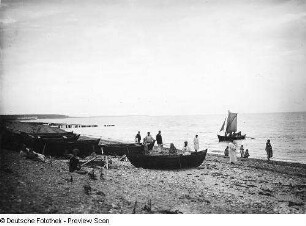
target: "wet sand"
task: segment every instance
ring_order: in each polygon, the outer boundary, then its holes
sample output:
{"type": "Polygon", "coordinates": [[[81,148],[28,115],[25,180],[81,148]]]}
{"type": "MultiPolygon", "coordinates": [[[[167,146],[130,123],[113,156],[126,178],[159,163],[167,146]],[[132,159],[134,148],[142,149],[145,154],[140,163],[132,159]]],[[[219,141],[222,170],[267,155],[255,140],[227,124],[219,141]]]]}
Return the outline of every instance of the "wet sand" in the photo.
{"type": "MultiPolygon", "coordinates": [[[[127,161],[120,161],[114,157],[109,170],[103,170],[103,176],[99,177],[101,171],[99,167],[94,168],[97,180],[90,179],[88,174],[68,173],[68,160],[52,159],[44,163],[22,158],[17,152],[4,150],[5,154],[5,166],[0,175],[0,213],[116,213],[129,214],[135,212],[136,214],[145,213],[239,213],[305,213],[306,187],[306,168],[304,164],[250,159],[238,159],[237,164],[229,164],[228,159],[218,155],[209,154],[201,166],[193,169],[171,171],[136,168],[127,161]]],[[[84,167],[84,171],[92,171],[91,167],[84,167]]]]}

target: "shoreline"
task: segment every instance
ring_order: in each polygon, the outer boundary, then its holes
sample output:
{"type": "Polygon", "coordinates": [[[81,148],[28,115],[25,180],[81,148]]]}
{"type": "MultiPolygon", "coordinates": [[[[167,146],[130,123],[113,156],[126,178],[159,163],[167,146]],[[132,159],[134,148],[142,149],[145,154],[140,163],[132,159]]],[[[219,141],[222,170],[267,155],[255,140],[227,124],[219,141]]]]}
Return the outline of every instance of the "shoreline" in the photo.
{"type": "MultiPolygon", "coordinates": [[[[151,170],[133,167],[128,161],[121,161],[117,158],[113,158],[109,170],[104,169],[102,178],[100,174],[101,170],[97,166],[93,168],[98,180],[90,180],[87,174],[69,173],[67,164],[68,160],[57,159],[44,163],[21,158],[18,152],[5,150],[5,168],[1,170],[0,181],[0,213],[76,213],[131,214],[135,210],[135,214],[156,214],[169,213],[200,214],[211,213],[215,214],[224,213],[296,213],[305,214],[306,192],[306,164],[273,161],[269,162],[258,159],[238,159],[237,164],[229,164],[228,159],[216,154],[208,154],[202,165],[196,168],[181,170],[151,170]],[[88,186],[92,189],[89,194],[85,193],[84,186],[88,186]]],[[[84,167],[85,171],[90,172],[92,168],[84,167]]]]}
{"type": "MultiPolygon", "coordinates": [[[[288,160],[274,160],[274,157],[272,157],[271,160],[271,162],[277,162],[281,164],[286,164],[286,163],[290,164],[294,164],[305,165],[306,168],[306,163],[294,161],[288,160]]],[[[262,161],[264,162],[268,160],[265,158],[260,158],[248,157],[249,160],[254,161],[259,160],[257,161],[262,161]]],[[[209,151],[207,152],[211,155],[215,155],[219,157],[224,157],[224,155],[221,151],[217,153],[221,153],[219,154],[218,154],[215,152],[209,152],[209,151]]],[[[238,157],[239,153],[237,152],[239,152],[238,147],[236,151],[237,155],[237,159],[241,159],[242,158],[238,157]]]]}
{"type": "MultiPolygon", "coordinates": [[[[277,151],[278,151],[276,147],[273,159],[276,161],[306,164],[305,159],[301,157],[301,161],[297,161],[299,160],[298,155],[297,157],[292,156],[292,157],[285,156],[282,154],[279,155],[280,159],[276,157],[278,157],[277,151]]],[[[223,156],[223,152],[225,147],[222,147],[222,141],[217,148],[213,142],[209,143],[211,144],[205,146],[203,143],[203,147],[208,148],[208,153],[212,154],[216,154],[222,156],[223,156]]],[[[75,128],[73,129],[68,129],[63,128],[63,131],[70,132],[75,132],[84,136],[88,136],[88,137],[100,139],[102,136],[93,133],[93,134],[87,132],[87,133],[82,129],[75,128]]],[[[266,158],[266,154],[264,148],[264,144],[263,146],[257,154],[256,149],[250,149],[250,154],[252,158],[261,160],[265,160],[266,158]]],[[[134,141],[128,140],[123,140],[121,139],[122,142],[131,143],[135,142],[134,141]]],[[[105,139],[112,139],[111,136],[106,136],[102,138],[105,139]]],[[[32,122],[24,122],[18,121],[21,123],[27,124],[32,122]]],[[[237,155],[239,151],[239,147],[237,147],[237,155]]],[[[180,144],[175,146],[180,147],[180,144]]],[[[15,127],[18,129],[18,126],[15,127]]],[[[215,141],[219,143],[221,142],[215,141]]],[[[101,134],[103,134],[102,131],[101,134]]]]}

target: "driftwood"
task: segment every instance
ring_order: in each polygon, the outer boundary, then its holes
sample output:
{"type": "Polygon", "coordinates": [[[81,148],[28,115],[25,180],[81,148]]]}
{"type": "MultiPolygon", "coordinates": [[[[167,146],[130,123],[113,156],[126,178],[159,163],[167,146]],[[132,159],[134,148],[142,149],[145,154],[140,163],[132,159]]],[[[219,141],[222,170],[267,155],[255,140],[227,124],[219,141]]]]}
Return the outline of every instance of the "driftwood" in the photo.
{"type": "Polygon", "coordinates": [[[127,161],[127,157],[128,156],[124,155],[118,160],[121,161],[127,161]]]}
{"type": "Polygon", "coordinates": [[[81,167],[82,167],[89,163],[90,162],[91,162],[97,158],[98,157],[95,157],[91,159],[82,164],[81,167]]]}

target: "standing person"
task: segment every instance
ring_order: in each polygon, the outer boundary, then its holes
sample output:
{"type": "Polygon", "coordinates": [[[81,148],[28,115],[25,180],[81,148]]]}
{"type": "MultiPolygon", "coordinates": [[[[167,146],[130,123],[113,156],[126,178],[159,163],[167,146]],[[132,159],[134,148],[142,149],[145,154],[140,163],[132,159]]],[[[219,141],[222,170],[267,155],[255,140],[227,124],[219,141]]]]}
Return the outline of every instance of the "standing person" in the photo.
{"type": "Polygon", "coordinates": [[[269,139],[268,139],[266,143],[266,148],[265,149],[267,154],[267,158],[269,162],[271,157],[272,158],[273,157],[273,153],[272,146],[269,139]]]}
{"type": "Polygon", "coordinates": [[[199,144],[198,135],[195,135],[194,142],[194,147],[196,153],[199,149],[199,144]]]}
{"type": "Polygon", "coordinates": [[[237,161],[236,151],[236,147],[234,143],[230,142],[229,145],[229,151],[230,163],[233,164],[237,161]]]}
{"type": "Polygon", "coordinates": [[[156,136],[156,139],[159,151],[160,150],[162,150],[163,144],[162,139],[161,132],[160,130],[156,136]]]}
{"type": "Polygon", "coordinates": [[[245,157],[244,156],[244,149],[243,145],[241,145],[240,150],[241,158],[245,157]]]}
{"type": "Polygon", "coordinates": [[[151,149],[152,151],[155,141],[151,135],[150,136],[150,132],[147,132],[147,136],[145,137],[144,142],[148,147],[149,152],[151,149]]]}
{"type": "Polygon", "coordinates": [[[141,140],[141,137],[140,132],[139,130],[135,137],[135,142],[140,144],[141,140]]]}
{"type": "Polygon", "coordinates": [[[191,150],[189,146],[188,147],[188,143],[186,140],[184,143],[184,148],[183,146],[182,151],[183,155],[190,155],[191,154],[191,150]]]}

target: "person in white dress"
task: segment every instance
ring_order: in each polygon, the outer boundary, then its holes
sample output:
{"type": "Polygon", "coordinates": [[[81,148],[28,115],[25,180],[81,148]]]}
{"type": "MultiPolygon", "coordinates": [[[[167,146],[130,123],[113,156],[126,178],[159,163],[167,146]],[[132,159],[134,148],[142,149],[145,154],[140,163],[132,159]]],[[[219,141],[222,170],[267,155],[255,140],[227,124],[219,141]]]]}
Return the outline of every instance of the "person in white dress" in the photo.
{"type": "Polygon", "coordinates": [[[196,153],[199,149],[199,142],[198,135],[195,135],[194,142],[194,147],[196,153]]]}
{"type": "Polygon", "coordinates": [[[229,151],[230,163],[233,164],[236,162],[237,162],[236,149],[236,147],[234,143],[230,142],[229,145],[229,151]]]}

